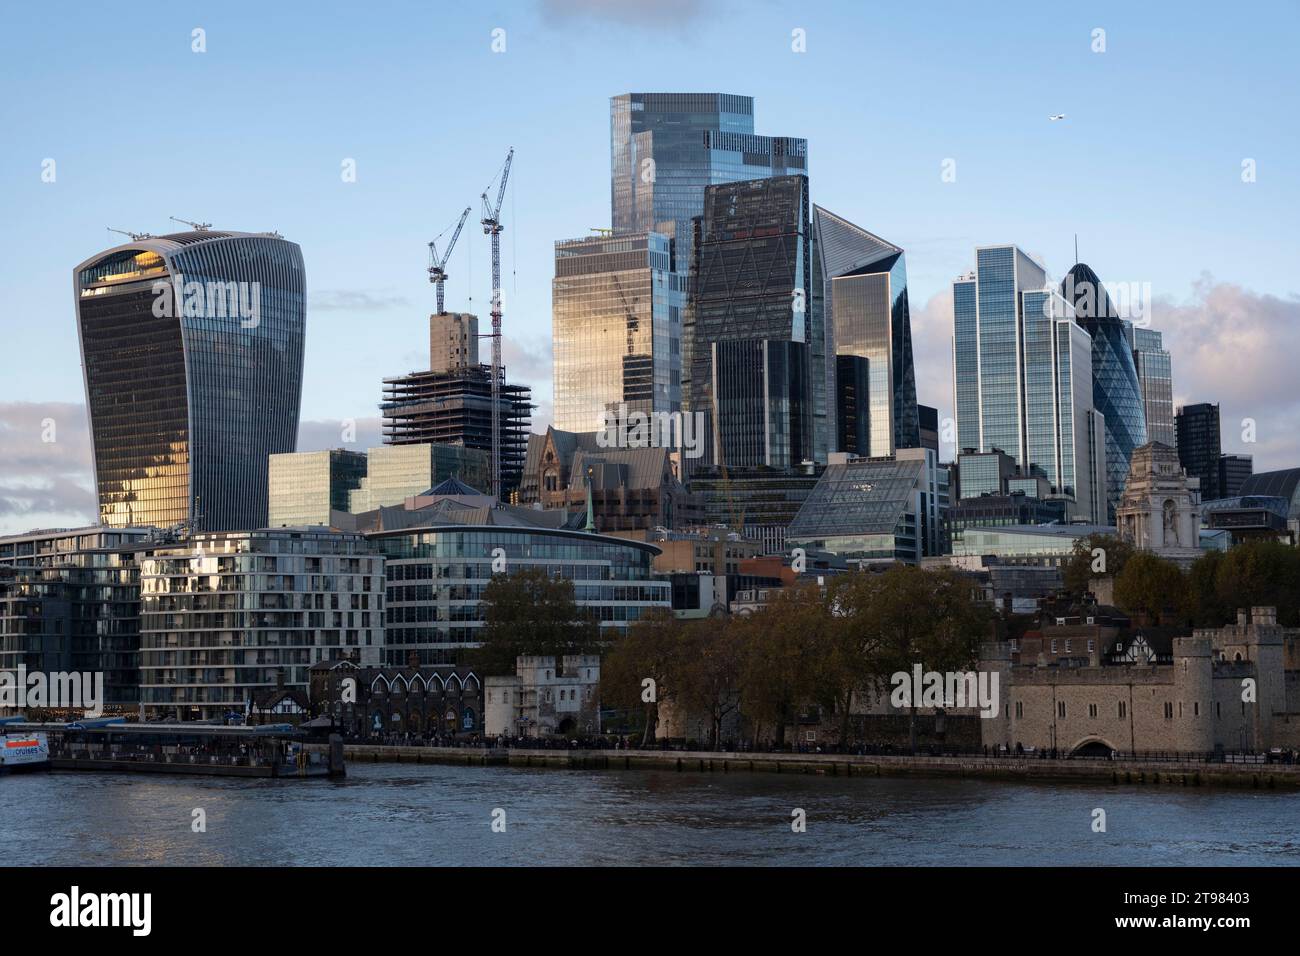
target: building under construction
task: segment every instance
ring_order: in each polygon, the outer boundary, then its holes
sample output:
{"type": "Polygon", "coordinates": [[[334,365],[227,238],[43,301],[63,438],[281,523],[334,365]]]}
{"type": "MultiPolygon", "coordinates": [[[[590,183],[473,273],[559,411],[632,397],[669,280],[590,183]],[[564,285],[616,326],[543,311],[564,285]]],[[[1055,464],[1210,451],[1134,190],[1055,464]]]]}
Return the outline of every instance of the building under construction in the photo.
{"type": "MultiPolygon", "coordinates": [[[[383,424],[383,442],[392,445],[423,443],[450,444],[492,452],[492,397],[491,366],[479,364],[450,369],[413,372],[403,376],[384,379],[383,424]]],[[[499,377],[501,452],[501,501],[509,501],[512,493],[518,488],[526,455],[532,408],[530,387],[506,383],[503,367],[499,377]]]]}

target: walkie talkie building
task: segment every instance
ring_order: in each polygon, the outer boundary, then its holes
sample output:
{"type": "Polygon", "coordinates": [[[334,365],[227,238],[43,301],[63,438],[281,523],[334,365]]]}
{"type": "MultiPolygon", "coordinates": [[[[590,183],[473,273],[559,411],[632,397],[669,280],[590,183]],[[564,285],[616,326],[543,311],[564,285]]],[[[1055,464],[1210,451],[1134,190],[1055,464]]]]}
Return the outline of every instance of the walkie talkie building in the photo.
{"type": "Polygon", "coordinates": [[[154,237],[142,237],[92,256],[74,269],[74,293],[89,418],[100,523],[116,527],[187,524],[194,530],[215,531],[263,528],[268,518],[268,454],[295,451],[302,385],[304,329],[304,271],[300,247],[275,235],[197,230],[154,237]]]}

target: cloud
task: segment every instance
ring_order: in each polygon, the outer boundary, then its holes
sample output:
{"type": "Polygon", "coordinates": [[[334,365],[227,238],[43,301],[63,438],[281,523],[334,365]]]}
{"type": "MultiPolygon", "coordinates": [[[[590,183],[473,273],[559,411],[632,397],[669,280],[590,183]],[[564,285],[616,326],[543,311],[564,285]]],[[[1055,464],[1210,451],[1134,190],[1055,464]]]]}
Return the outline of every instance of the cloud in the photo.
{"type": "MultiPolygon", "coordinates": [[[[1216,282],[1206,273],[1192,286],[1190,299],[1180,303],[1170,298],[1157,299],[1152,307],[1152,328],[1163,332],[1165,348],[1171,353],[1175,405],[1203,402],[1220,403],[1223,451],[1253,455],[1256,472],[1300,466],[1300,388],[1296,387],[1295,356],[1300,353],[1300,297],[1282,298],[1257,293],[1234,284],[1216,282]],[[1243,441],[1246,419],[1255,423],[1256,442],[1243,441]]],[[[940,419],[953,416],[951,348],[952,300],[950,287],[932,296],[922,307],[913,303],[911,318],[918,402],[938,407],[940,419]]]]}
{"type": "Polygon", "coordinates": [[[1193,286],[1191,300],[1178,304],[1162,298],[1153,303],[1152,327],[1163,333],[1165,347],[1171,354],[1176,406],[1199,402],[1219,403],[1224,452],[1254,455],[1256,472],[1300,466],[1300,395],[1295,368],[1295,356],[1300,353],[1300,297],[1283,298],[1254,292],[1235,284],[1215,282],[1207,272],[1193,286]],[[1255,422],[1256,442],[1243,441],[1244,422],[1247,418],[1255,422]]]}
{"type": "MultiPolygon", "coordinates": [[[[550,385],[553,374],[553,356],[552,343],[549,337],[509,338],[502,337],[502,359],[509,381],[526,383],[535,390],[541,385],[550,385]]],[[[485,340],[481,347],[480,361],[491,362],[490,340],[485,340]]]]}
{"type": "Polygon", "coordinates": [[[711,6],[716,9],[717,5],[704,0],[604,0],[540,0],[540,10],[543,20],[557,26],[561,22],[584,21],[596,23],[613,23],[643,27],[658,26],[667,29],[676,29],[703,16],[711,6]]]}
{"type": "Polygon", "coordinates": [[[321,290],[308,293],[307,309],[318,311],[364,311],[368,312],[407,308],[411,305],[405,297],[390,295],[378,295],[358,290],[321,290]]]}
{"type": "Polygon", "coordinates": [[[0,532],[9,533],[30,530],[37,527],[86,525],[95,522],[96,508],[92,476],[90,443],[84,405],[77,403],[53,402],[0,402],[0,532]]]}

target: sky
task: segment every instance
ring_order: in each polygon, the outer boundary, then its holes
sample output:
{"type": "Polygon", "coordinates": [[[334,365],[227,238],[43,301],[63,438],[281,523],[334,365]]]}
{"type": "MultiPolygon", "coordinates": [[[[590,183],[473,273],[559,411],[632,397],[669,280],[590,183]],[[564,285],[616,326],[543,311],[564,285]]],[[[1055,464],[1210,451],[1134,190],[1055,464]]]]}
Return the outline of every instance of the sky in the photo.
{"type": "Polygon", "coordinates": [[[493,3],[227,3],[120,5],[88,17],[86,4],[26,4],[0,12],[0,223],[0,348],[0,533],[93,521],[90,459],[71,285],[74,265],[122,240],[107,227],[155,234],[182,229],[169,215],[242,231],[276,230],[302,246],[309,293],[300,450],[339,446],[342,420],[358,422],[356,446],[377,444],[381,378],[427,367],[428,244],[470,204],[475,208],[448,266],[447,309],[485,313],[490,291],[488,241],[477,224],[480,196],[513,145],[516,153],[502,212],[505,359],[509,378],[533,385],[538,431],[551,416],[550,310],[554,242],[609,225],[609,97],[629,91],[726,92],[754,96],[757,133],[807,138],[812,200],[906,249],[920,401],[951,415],[951,279],[973,267],[975,246],[1016,242],[1059,279],[1073,263],[1074,245],[1105,282],[1150,283],[1152,327],[1162,330],[1173,357],[1175,402],[1221,402],[1225,451],[1255,455],[1257,471],[1300,465],[1300,395],[1294,371],[1300,346],[1300,290],[1295,223],[1300,206],[1300,134],[1296,131],[1300,5],[1293,0],[1227,8],[1219,4],[877,3],[806,0],[517,0],[493,3]]]}

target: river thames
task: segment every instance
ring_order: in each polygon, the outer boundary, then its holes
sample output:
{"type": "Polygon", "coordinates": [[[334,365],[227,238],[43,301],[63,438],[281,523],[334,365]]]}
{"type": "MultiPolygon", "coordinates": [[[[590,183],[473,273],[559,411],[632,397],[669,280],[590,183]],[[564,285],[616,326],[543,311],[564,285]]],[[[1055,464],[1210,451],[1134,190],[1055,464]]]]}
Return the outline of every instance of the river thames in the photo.
{"type": "Polygon", "coordinates": [[[914,777],[854,778],[760,774],[728,774],[359,764],[342,781],[263,780],[66,772],[0,777],[0,859],[8,865],[685,865],[1210,865],[1300,865],[1300,795],[1293,792],[995,782],[914,777]],[[791,831],[795,809],[806,811],[806,832],[791,831]],[[1106,833],[1093,832],[1094,810],[1105,810],[1106,833]],[[204,810],[207,832],[193,832],[194,810],[204,810]],[[496,810],[504,810],[505,833],[492,830],[496,810]]]}

